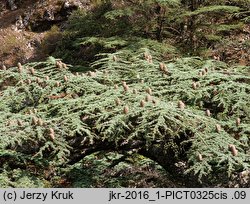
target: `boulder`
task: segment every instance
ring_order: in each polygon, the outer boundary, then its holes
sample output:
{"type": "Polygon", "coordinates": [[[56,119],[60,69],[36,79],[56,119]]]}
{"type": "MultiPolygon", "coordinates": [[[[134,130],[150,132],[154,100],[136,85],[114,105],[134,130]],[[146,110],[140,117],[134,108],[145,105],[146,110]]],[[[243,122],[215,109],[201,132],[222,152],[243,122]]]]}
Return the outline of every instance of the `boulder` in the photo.
{"type": "Polygon", "coordinates": [[[52,8],[49,8],[45,10],[43,16],[43,20],[48,21],[54,21],[55,20],[55,16],[54,11],[52,8]]]}
{"type": "Polygon", "coordinates": [[[7,5],[11,11],[18,9],[17,8],[17,4],[16,6],[15,0],[7,0],[7,5]]]}
{"type": "Polygon", "coordinates": [[[25,28],[23,21],[23,19],[21,15],[17,17],[16,20],[15,24],[16,28],[16,30],[21,30],[25,28]]]}

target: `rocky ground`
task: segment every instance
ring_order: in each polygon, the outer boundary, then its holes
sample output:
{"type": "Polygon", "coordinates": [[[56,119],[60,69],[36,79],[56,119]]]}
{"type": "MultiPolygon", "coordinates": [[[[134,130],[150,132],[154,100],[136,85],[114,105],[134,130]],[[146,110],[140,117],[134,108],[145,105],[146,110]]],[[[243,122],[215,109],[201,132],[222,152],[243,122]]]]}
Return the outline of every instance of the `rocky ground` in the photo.
{"type": "MultiPolygon", "coordinates": [[[[17,62],[25,63],[27,62],[41,60],[47,57],[48,53],[44,53],[42,47],[45,43],[49,48],[51,41],[45,42],[46,35],[54,25],[58,26],[59,31],[63,30],[64,25],[71,12],[79,8],[87,9],[91,8],[91,0],[0,0],[0,40],[1,44],[0,55],[0,66],[5,65],[9,67],[17,64],[17,62]]],[[[224,44],[219,44],[213,48],[211,56],[212,55],[218,56],[221,60],[234,63],[238,63],[241,65],[250,65],[250,27],[249,25],[244,28],[242,33],[238,33],[237,36],[230,36],[228,40],[230,43],[226,45],[224,44]]]]}
{"type": "Polygon", "coordinates": [[[8,67],[14,65],[18,62],[25,63],[31,61],[40,60],[46,57],[41,51],[41,45],[44,38],[53,25],[57,25],[61,28],[73,10],[80,8],[88,9],[90,5],[89,1],[81,1],[76,0],[72,1],[60,0],[12,0],[0,0],[0,40],[1,44],[0,55],[0,66],[4,64],[8,67]]]}

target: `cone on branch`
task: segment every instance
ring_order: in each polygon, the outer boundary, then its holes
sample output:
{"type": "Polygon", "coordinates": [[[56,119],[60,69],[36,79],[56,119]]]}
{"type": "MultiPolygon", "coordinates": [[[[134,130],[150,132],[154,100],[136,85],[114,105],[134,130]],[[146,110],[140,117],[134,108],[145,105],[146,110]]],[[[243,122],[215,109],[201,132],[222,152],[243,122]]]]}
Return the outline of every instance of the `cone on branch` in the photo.
{"type": "Polygon", "coordinates": [[[202,74],[203,76],[207,74],[208,73],[204,70],[202,70],[202,74]]]}
{"type": "Polygon", "coordinates": [[[114,86],[114,89],[118,89],[118,85],[116,83],[114,86]]]}
{"type": "Polygon", "coordinates": [[[114,55],[113,55],[112,59],[115,63],[117,61],[117,57],[114,55]]]}
{"type": "Polygon", "coordinates": [[[29,70],[31,75],[34,75],[35,73],[35,71],[33,67],[32,66],[29,70]]]}
{"type": "Polygon", "coordinates": [[[43,126],[44,123],[42,119],[40,117],[37,121],[37,125],[39,126],[43,126]]]}
{"type": "Polygon", "coordinates": [[[152,60],[152,56],[149,54],[147,59],[148,63],[152,63],[153,61],[152,60]]]}
{"type": "Polygon", "coordinates": [[[41,82],[40,78],[36,78],[36,83],[38,84],[42,83],[41,82]]]}
{"type": "Polygon", "coordinates": [[[128,114],[129,110],[129,108],[126,104],[126,106],[124,106],[123,112],[124,114],[128,114]]]}
{"type": "Polygon", "coordinates": [[[152,91],[151,88],[147,88],[146,90],[146,94],[147,93],[150,95],[152,95],[152,91]]]}
{"type": "Polygon", "coordinates": [[[56,87],[60,87],[60,82],[58,80],[55,85],[56,87]]]}
{"type": "Polygon", "coordinates": [[[163,71],[163,74],[168,75],[169,73],[169,71],[167,67],[165,67],[163,71]]]}
{"type": "Polygon", "coordinates": [[[49,76],[45,76],[45,80],[48,81],[49,80],[49,76]]]}
{"type": "Polygon", "coordinates": [[[129,89],[128,85],[125,85],[124,88],[124,92],[128,92],[129,90],[129,89]]]}
{"type": "Polygon", "coordinates": [[[148,63],[151,64],[153,63],[152,59],[148,59],[148,63]]]}
{"type": "Polygon", "coordinates": [[[185,108],[185,103],[184,102],[180,100],[178,103],[178,107],[183,111],[185,108]]]}
{"type": "Polygon", "coordinates": [[[52,141],[55,139],[55,133],[53,128],[49,128],[49,135],[52,141]]]}
{"type": "Polygon", "coordinates": [[[233,156],[237,156],[238,155],[238,151],[235,146],[236,145],[230,144],[229,144],[228,147],[231,152],[233,156]]]}
{"type": "Polygon", "coordinates": [[[199,153],[197,156],[198,161],[201,162],[203,159],[202,155],[199,153]]]}
{"type": "Polygon", "coordinates": [[[56,61],[56,67],[60,69],[62,69],[63,68],[62,63],[60,60],[58,61],[56,61]]]}
{"type": "Polygon", "coordinates": [[[23,122],[19,119],[17,121],[18,126],[23,126],[23,122]]]}
{"type": "Polygon", "coordinates": [[[83,122],[87,120],[89,117],[88,115],[84,115],[80,117],[82,118],[81,119],[83,122]]]}
{"type": "Polygon", "coordinates": [[[197,85],[196,82],[193,82],[192,84],[192,88],[195,89],[197,89],[197,85]]]}
{"type": "Polygon", "coordinates": [[[36,117],[32,117],[32,121],[31,124],[35,126],[36,126],[38,121],[36,117]]]}
{"type": "Polygon", "coordinates": [[[236,126],[238,127],[240,125],[241,121],[240,117],[239,119],[238,117],[236,120],[236,126]]]}
{"type": "Polygon", "coordinates": [[[145,107],[145,102],[146,101],[142,100],[140,102],[140,107],[145,107]]]}
{"type": "Polygon", "coordinates": [[[160,71],[165,71],[166,67],[166,65],[165,64],[161,62],[159,65],[160,71]]]}
{"type": "Polygon", "coordinates": [[[123,87],[127,85],[125,81],[122,81],[122,85],[123,87]]]}
{"type": "Polygon", "coordinates": [[[64,63],[61,64],[63,69],[67,69],[67,65],[64,63]]]}
{"type": "Polygon", "coordinates": [[[137,95],[137,93],[138,93],[136,89],[133,89],[133,94],[137,95]]]}
{"type": "Polygon", "coordinates": [[[2,70],[5,70],[3,71],[7,70],[6,66],[4,65],[2,65],[2,70]]]}
{"type": "Polygon", "coordinates": [[[218,124],[216,124],[216,129],[217,133],[220,133],[222,129],[220,125],[218,124]]]}
{"type": "Polygon", "coordinates": [[[19,61],[17,65],[18,69],[18,72],[21,73],[23,69],[23,68],[20,62],[19,61]]]}
{"type": "Polygon", "coordinates": [[[33,82],[29,79],[27,79],[27,84],[31,84],[33,82]]]}
{"type": "Polygon", "coordinates": [[[209,109],[207,109],[206,112],[206,116],[210,117],[211,115],[211,113],[209,109]]]}
{"type": "Polygon", "coordinates": [[[121,100],[118,98],[115,100],[116,106],[119,106],[121,104],[121,100]]]}
{"type": "Polygon", "coordinates": [[[96,72],[89,71],[88,74],[88,76],[92,77],[96,77],[97,76],[96,72]]]}
{"type": "Polygon", "coordinates": [[[146,103],[147,102],[150,102],[152,100],[152,96],[148,94],[147,94],[145,98],[146,103]]]}
{"type": "Polygon", "coordinates": [[[68,80],[68,78],[65,74],[64,76],[64,81],[67,82],[68,80]]]}
{"type": "Polygon", "coordinates": [[[145,60],[149,63],[152,63],[152,57],[149,53],[145,52],[144,55],[145,60]]]}
{"type": "Polygon", "coordinates": [[[11,121],[7,121],[7,122],[6,126],[10,126],[11,125],[11,121]]]}

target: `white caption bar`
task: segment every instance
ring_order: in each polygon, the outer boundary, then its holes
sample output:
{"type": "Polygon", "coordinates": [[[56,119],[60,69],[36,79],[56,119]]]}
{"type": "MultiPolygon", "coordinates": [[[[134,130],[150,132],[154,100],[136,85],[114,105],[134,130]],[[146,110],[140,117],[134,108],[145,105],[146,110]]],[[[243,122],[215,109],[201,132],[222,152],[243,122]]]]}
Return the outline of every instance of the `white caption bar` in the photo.
{"type": "Polygon", "coordinates": [[[59,189],[55,188],[45,189],[14,189],[0,189],[0,203],[25,204],[33,203],[56,204],[73,203],[80,204],[78,203],[121,204],[164,204],[169,203],[174,204],[183,203],[183,201],[192,202],[192,204],[197,203],[211,203],[211,202],[220,204],[223,203],[228,204],[228,202],[233,203],[237,202],[241,203],[250,203],[250,189],[237,188],[233,189],[213,188],[164,188],[139,189],[123,188],[112,189],[110,188],[101,188],[97,189],[93,188],[75,188],[59,189]]]}

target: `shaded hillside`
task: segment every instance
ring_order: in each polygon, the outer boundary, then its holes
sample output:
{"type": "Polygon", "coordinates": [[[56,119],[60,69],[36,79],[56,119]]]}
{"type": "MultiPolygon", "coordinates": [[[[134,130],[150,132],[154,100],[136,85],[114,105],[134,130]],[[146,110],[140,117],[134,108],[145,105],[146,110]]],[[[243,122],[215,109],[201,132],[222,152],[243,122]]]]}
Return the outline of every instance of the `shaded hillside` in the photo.
{"type": "MultiPolygon", "coordinates": [[[[7,1],[5,0],[1,0],[0,19],[0,38],[2,45],[0,52],[0,65],[4,64],[8,66],[12,66],[18,62],[27,62],[44,59],[47,55],[40,50],[43,49],[42,44],[44,38],[53,25],[57,25],[58,27],[62,27],[65,22],[68,18],[72,11],[80,8],[89,9],[89,5],[87,1],[83,1],[83,3],[79,1],[68,1],[69,3],[62,1],[40,1],[22,0],[16,1],[12,10],[7,1]]],[[[43,44],[47,44],[50,42],[46,42],[43,44]]]]}

